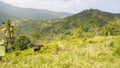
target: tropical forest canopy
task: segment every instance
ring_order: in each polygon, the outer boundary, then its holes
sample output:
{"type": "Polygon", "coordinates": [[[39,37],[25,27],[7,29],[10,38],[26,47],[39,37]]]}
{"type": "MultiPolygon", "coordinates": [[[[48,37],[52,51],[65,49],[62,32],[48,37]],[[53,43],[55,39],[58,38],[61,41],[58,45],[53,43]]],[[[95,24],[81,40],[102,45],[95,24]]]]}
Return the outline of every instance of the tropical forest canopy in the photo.
{"type": "Polygon", "coordinates": [[[57,19],[46,19],[42,20],[36,19],[37,20],[33,19],[29,19],[15,20],[14,21],[17,26],[16,25],[17,33],[18,34],[22,34],[27,36],[33,40],[31,41],[47,41],[60,40],[64,39],[79,38],[83,38],[99,36],[111,36],[120,35],[120,29],[119,31],[120,22],[120,18],[119,20],[120,14],[116,14],[102,11],[95,9],[88,9],[90,10],[85,10],[79,13],[65,18],[57,19]]]}

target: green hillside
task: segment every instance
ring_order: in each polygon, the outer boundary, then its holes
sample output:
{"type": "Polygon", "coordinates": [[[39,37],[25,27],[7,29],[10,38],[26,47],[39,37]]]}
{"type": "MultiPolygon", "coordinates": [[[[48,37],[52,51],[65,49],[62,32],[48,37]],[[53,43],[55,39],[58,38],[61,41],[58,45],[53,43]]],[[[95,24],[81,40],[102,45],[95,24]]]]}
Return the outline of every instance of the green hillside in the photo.
{"type": "Polygon", "coordinates": [[[33,49],[29,49],[24,51],[16,51],[12,53],[6,54],[7,55],[2,58],[6,61],[2,61],[4,62],[0,63],[0,67],[7,68],[41,68],[75,68],[119,68],[120,66],[120,45],[119,47],[120,41],[120,36],[111,36],[107,37],[96,37],[92,38],[76,39],[72,39],[68,41],[69,40],[55,41],[50,43],[44,44],[44,47],[38,52],[33,52],[33,49]]]}
{"type": "MultiPolygon", "coordinates": [[[[77,31],[81,31],[81,33],[85,33],[82,37],[86,37],[84,35],[87,35],[88,33],[92,34],[89,36],[94,36],[96,31],[98,32],[106,25],[111,21],[113,21],[115,17],[119,17],[120,16],[111,13],[103,12],[99,10],[90,9],[88,10],[84,10],[84,11],[74,15],[66,18],[57,22],[53,24],[54,25],[48,28],[52,29],[47,31],[50,33],[55,33],[60,34],[60,33],[68,35],[72,35],[76,33],[77,31]]],[[[44,31],[46,31],[45,29],[44,31]]]]}
{"type": "MultiPolygon", "coordinates": [[[[113,29],[119,29],[119,26],[117,28],[116,25],[111,25],[111,23],[114,23],[116,19],[117,16],[119,18],[120,15],[118,14],[110,13],[94,9],[88,9],[90,10],[85,10],[79,13],[72,16],[71,16],[64,18],[59,19],[43,20],[29,20],[25,19],[27,20],[14,21],[18,23],[18,31],[20,34],[24,34],[30,37],[32,37],[32,39],[41,40],[43,41],[48,40],[57,40],[73,38],[80,38],[87,37],[102,36],[115,35],[119,35],[120,33],[119,33],[120,31],[116,31],[113,29]]],[[[119,21],[117,25],[119,25],[120,25],[119,21]]],[[[117,19],[118,21],[120,20],[118,19],[117,19]]]]}
{"type": "MultiPolygon", "coordinates": [[[[120,66],[120,15],[118,14],[106,12],[95,9],[88,9],[90,10],[85,10],[77,14],[63,18],[53,19],[16,19],[12,21],[10,20],[6,20],[3,22],[3,26],[2,28],[5,35],[4,37],[6,41],[4,45],[9,47],[5,47],[7,51],[6,55],[2,57],[4,61],[0,61],[0,68],[119,68],[120,66]],[[43,46],[40,51],[36,52],[33,51],[33,46],[38,44],[42,44],[43,46]]],[[[0,49],[0,50],[4,51],[1,49],[0,49]]]]}

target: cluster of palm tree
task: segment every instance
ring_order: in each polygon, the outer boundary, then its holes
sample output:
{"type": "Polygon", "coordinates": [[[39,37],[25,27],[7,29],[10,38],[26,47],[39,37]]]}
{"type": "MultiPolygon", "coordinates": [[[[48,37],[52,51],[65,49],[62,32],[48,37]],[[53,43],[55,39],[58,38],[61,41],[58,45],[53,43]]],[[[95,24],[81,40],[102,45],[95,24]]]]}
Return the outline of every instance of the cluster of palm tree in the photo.
{"type": "Polygon", "coordinates": [[[2,23],[2,31],[4,34],[4,42],[5,40],[4,45],[5,43],[5,49],[7,53],[9,51],[7,50],[13,47],[14,46],[12,46],[14,42],[15,32],[15,28],[12,21],[8,19],[9,20],[7,20],[2,23]]]}

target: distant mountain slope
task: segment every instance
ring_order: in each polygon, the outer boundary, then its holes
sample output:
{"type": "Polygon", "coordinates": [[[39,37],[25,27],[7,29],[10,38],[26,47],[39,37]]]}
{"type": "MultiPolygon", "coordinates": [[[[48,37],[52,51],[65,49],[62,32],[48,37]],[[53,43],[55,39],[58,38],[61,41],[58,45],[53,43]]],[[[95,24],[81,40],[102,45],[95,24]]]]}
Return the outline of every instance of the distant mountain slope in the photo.
{"type": "Polygon", "coordinates": [[[46,34],[46,32],[50,33],[63,34],[68,35],[66,34],[71,35],[73,35],[77,30],[81,30],[82,33],[82,31],[85,32],[91,32],[92,35],[92,32],[94,36],[94,33],[95,29],[101,30],[106,24],[108,24],[109,21],[111,21],[116,17],[120,17],[120,14],[109,13],[107,12],[102,11],[95,9],[88,9],[90,10],[85,10],[79,13],[72,16],[70,16],[59,21],[55,23],[51,26],[44,30],[45,32],[46,34]]]}
{"type": "Polygon", "coordinates": [[[65,17],[71,15],[70,13],[62,12],[55,12],[47,10],[39,9],[25,8],[21,8],[10,5],[6,3],[4,3],[0,1],[0,19],[12,18],[12,19],[16,18],[15,19],[21,18],[24,19],[22,18],[36,19],[46,19],[44,18],[50,19],[48,18],[52,19],[50,18],[56,18],[65,17]]]}
{"type": "Polygon", "coordinates": [[[79,13],[62,19],[48,20],[42,20],[44,21],[37,20],[33,20],[21,21],[19,25],[20,31],[18,32],[23,33],[28,35],[26,36],[36,37],[34,38],[43,39],[63,39],[63,38],[75,36],[76,37],[93,37],[98,34],[100,34],[100,32],[105,28],[103,27],[109,24],[109,21],[111,21],[116,17],[120,17],[120,14],[116,14],[102,11],[94,9],[88,9],[90,10],[85,10],[79,13]],[[33,25],[34,23],[34,27],[33,25]]]}

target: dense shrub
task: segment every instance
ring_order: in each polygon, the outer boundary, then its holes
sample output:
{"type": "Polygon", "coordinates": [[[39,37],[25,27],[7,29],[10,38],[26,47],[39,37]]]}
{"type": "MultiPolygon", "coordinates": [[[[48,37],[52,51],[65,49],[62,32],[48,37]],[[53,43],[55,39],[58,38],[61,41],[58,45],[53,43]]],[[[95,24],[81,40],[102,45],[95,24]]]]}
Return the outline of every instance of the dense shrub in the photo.
{"type": "Polygon", "coordinates": [[[33,47],[33,44],[30,40],[30,39],[25,36],[18,36],[15,41],[14,44],[15,51],[16,50],[23,50],[33,47]]]}
{"type": "Polygon", "coordinates": [[[118,46],[114,52],[115,54],[120,55],[120,46],[118,46]]]}

